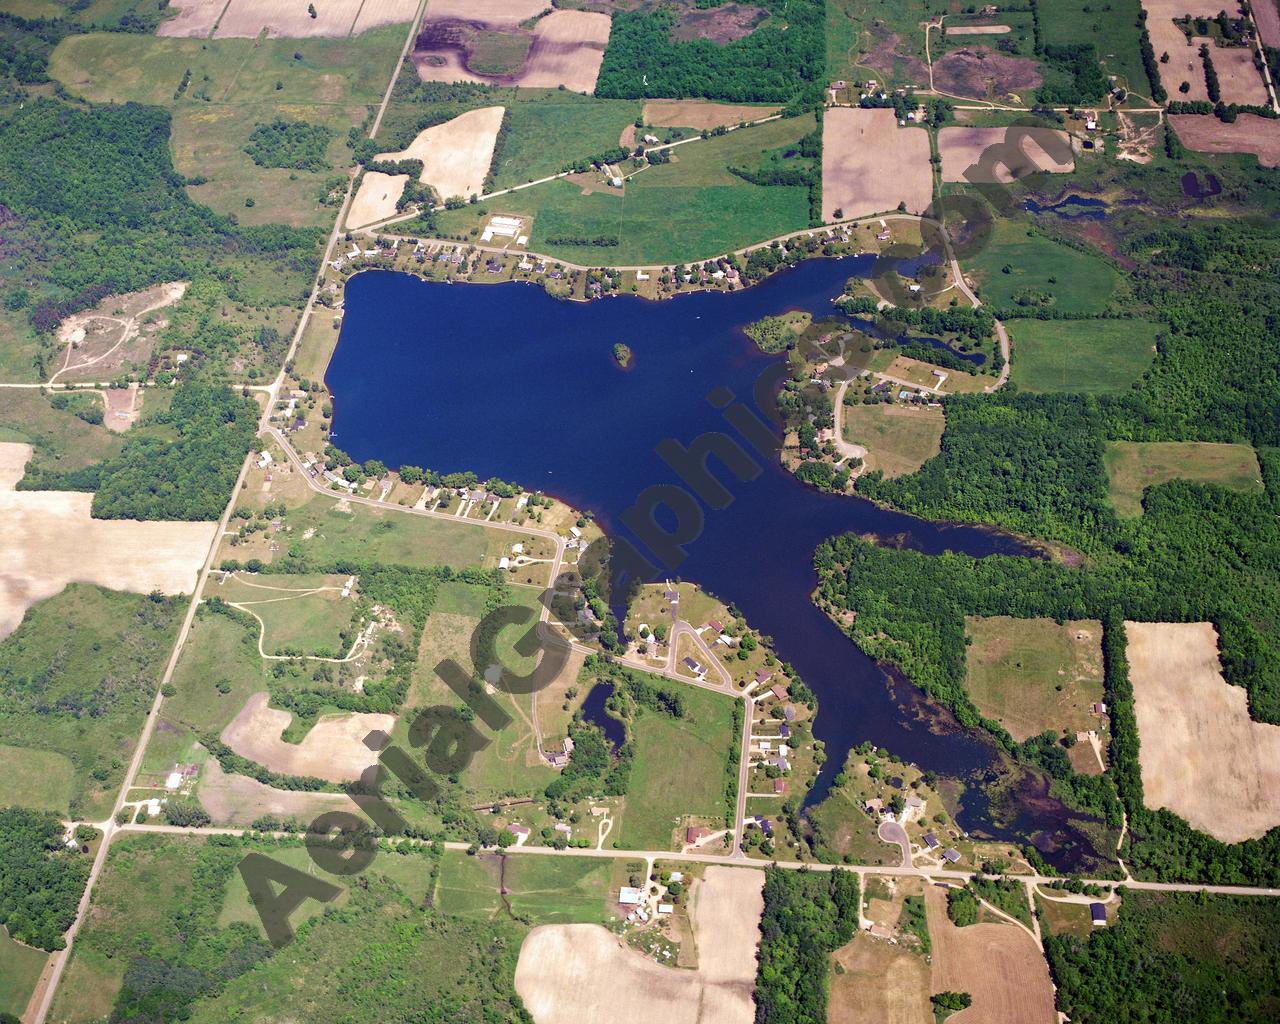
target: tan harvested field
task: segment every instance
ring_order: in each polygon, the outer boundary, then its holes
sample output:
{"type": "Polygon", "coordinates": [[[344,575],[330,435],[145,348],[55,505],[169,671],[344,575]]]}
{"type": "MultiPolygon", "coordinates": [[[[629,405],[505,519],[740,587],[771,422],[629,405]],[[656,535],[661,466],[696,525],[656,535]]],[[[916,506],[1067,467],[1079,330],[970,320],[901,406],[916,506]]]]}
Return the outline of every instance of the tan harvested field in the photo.
{"type": "Polygon", "coordinates": [[[481,22],[495,28],[516,26],[521,22],[540,14],[553,4],[547,0],[428,0],[425,19],[435,21],[452,19],[481,22]]]}
{"type": "Polygon", "coordinates": [[[946,894],[937,885],[928,886],[925,894],[933,956],[931,991],[966,991],[972,995],[972,1006],[947,1018],[953,1024],[1054,1024],[1057,1020],[1053,989],[1046,961],[1035,939],[1019,926],[1008,924],[978,924],[959,928],[947,917],[946,894]]]}
{"type": "Polygon", "coordinates": [[[645,124],[660,127],[685,127],[697,130],[736,125],[744,121],[748,122],[770,116],[780,109],[776,106],[741,105],[698,100],[649,100],[643,105],[642,119],[645,124]]]}
{"type": "Polygon", "coordinates": [[[859,932],[848,944],[833,954],[833,958],[844,970],[844,974],[834,974],[831,979],[828,1021],[837,1024],[856,1021],[860,1024],[922,1024],[931,1017],[929,968],[922,957],[898,945],[874,938],[865,932],[859,932]]]}
{"type": "Polygon", "coordinates": [[[347,226],[355,229],[396,215],[396,205],[409,181],[409,174],[391,175],[375,171],[366,171],[347,215],[347,226]]]}
{"type": "Polygon", "coordinates": [[[522,945],[514,986],[538,1024],[751,1024],[755,1016],[753,999],[759,919],[763,908],[762,873],[712,865],[695,888],[692,907],[693,928],[700,962],[697,971],[664,967],[625,946],[603,926],[586,924],[540,926],[532,930],[522,945]]]}
{"type": "Polygon", "coordinates": [[[1167,808],[1185,818],[1193,826],[1227,843],[1258,837],[1280,822],[1280,726],[1259,723],[1250,719],[1245,690],[1224,681],[1218,657],[1218,637],[1213,623],[1126,623],[1130,675],[1134,690],[1145,804],[1153,808],[1167,808]]]}
{"type": "Polygon", "coordinates": [[[447,122],[425,129],[401,152],[379,154],[379,160],[418,159],[424,161],[420,182],[433,186],[441,200],[451,197],[464,197],[483,193],[483,186],[492,161],[495,144],[505,111],[501,105],[469,111],[447,122]]]}
{"type": "Polygon", "coordinates": [[[1214,116],[1188,115],[1169,115],[1177,134],[1186,147],[1197,152],[1220,153],[1253,153],[1264,167],[1280,167],[1280,120],[1264,118],[1254,114],[1240,114],[1235,122],[1227,125],[1214,116]]]}
{"type": "Polygon", "coordinates": [[[1010,26],[997,24],[989,25],[946,26],[946,34],[950,36],[989,35],[1006,34],[1011,31],[1010,26]]]}
{"type": "Polygon", "coordinates": [[[122,520],[95,520],[89,517],[93,494],[74,492],[18,492],[11,489],[32,451],[26,444],[0,443],[0,556],[0,639],[14,630],[29,607],[60,592],[70,582],[84,582],[116,590],[145,594],[157,589],[166,594],[191,593],[216,532],[217,523],[141,522],[122,520]]]}
{"type": "Polygon", "coordinates": [[[905,202],[908,212],[921,213],[929,206],[932,196],[929,140],[926,132],[918,127],[899,128],[893,109],[864,109],[837,107],[826,112],[823,131],[823,219],[831,221],[896,210],[900,202],[905,202]]]}
{"type": "MultiPolygon", "coordinates": [[[[1223,4],[1214,0],[1141,0],[1148,15],[1146,23],[1157,62],[1167,52],[1170,60],[1159,65],[1162,84],[1172,99],[1185,101],[1208,100],[1203,62],[1199,54],[1200,45],[1207,43],[1220,82],[1222,98],[1225,102],[1266,104],[1267,96],[1261,77],[1252,64],[1252,49],[1244,47],[1216,47],[1211,40],[1197,37],[1190,40],[1172,19],[1188,16],[1213,19],[1223,8],[1223,4]],[[1190,87],[1186,94],[1179,90],[1184,80],[1190,87]]],[[[1235,15],[1235,5],[1227,5],[1229,14],[1235,15]]]]}
{"type": "Polygon", "coordinates": [[[1252,6],[1260,40],[1267,46],[1280,47],[1280,5],[1274,0],[1260,0],[1252,6]]]}
{"type": "Polygon", "coordinates": [[[394,715],[356,713],[325,715],[320,717],[301,743],[286,743],[280,736],[294,718],[290,713],[268,707],[268,693],[260,692],[250,697],[245,706],[222,732],[220,740],[239,754],[278,772],[295,775],[316,777],[335,782],[357,780],[365,769],[376,762],[377,754],[362,742],[371,731],[380,730],[390,734],[395,722],[394,715]]]}
{"type": "Polygon", "coordinates": [[[1067,173],[1075,169],[1074,154],[1069,136],[1064,131],[1042,128],[1000,128],[948,127],[939,131],[938,142],[942,163],[942,177],[944,182],[1007,183],[1036,172],[1067,173]],[[985,162],[982,157],[992,151],[985,162]]]}
{"type": "MultiPolygon", "coordinates": [[[[1264,81],[1253,62],[1253,49],[1246,47],[1215,48],[1210,41],[1210,54],[1220,83],[1221,97],[1224,102],[1245,105],[1268,105],[1269,97],[1264,81]]],[[[1199,44],[1203,40],[1197,40],[1197,49],[1199,44]]]]}
{"type": "Polygon", "coordinates": [[[181,37],[204,38],[208,36],[229,0],[171,0],[169,8],[178,11],[177,17],[161,22],[157,30],[157,35],[164,37],[181,37]]]}
{"type": "Polygon", "coordinates": [[[384,25],[406,23],[413,21],[417,12],[418,0],[365,0],[352,30],[352,35],[356,35],[384,25]]]}
{"type": "Polygon", "coordinates": [[[411,20],[418,6],[406,0],[318,0],[314,5],[317,15],[314,19],[310,16],[307,3],[299,0],[231,0],[216,29],[215,38],[255,38],[265,29],[269,36],[288,38],[327,37],[345,37],[352,34],[358,14],[362,31],[382,25],[411,20]]]}
{"type": "MultiPolygon", "coordinates": [[[[594,90],[611,27],[609,15],[573,10],[558,10],[540,19],[534,27],[528,56],[522,69],[514,74],[498,76],[481,75],[468,69],[457,45],[438,47],[423,44],[433,24],[446,18],[434,7],[430,7],[414,59],[420,78],[425,81],[458,82],[485,82],[529,88],[563,88],[589,94],[594,90]]],[[[483,22],[487,28],[510,28],[512,19],[490,20],[472,11],[465,15],[451,15],[473,22],[483,22]]],[[[537,12],[546,8],[539,2],[537,12]]]]}
{"type": "Polygon", "coordinates": [[[326,811],[352,809],[351,799],[343,794],[313,793],[275,789],[246,776],[226,773],[215,759],[210,758],[205,765],[197,793],[198,799],[216,825],[233,826],[246,826],[265,814],[309,820],[326,811]]]}

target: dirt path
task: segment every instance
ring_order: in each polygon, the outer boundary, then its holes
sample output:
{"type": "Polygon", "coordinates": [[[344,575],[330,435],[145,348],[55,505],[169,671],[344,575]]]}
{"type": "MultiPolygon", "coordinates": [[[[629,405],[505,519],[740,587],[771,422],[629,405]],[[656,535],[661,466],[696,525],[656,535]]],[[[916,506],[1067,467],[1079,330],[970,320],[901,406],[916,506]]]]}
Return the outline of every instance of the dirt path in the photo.
{"type": "Polygon", "coordinates": [[[175,303],[183,297],[190,282],[178,281],[163,286],[163,292],[156,301],[126,318],[88,312],[71,316],[58,328],[59,339],[65,341],[66,349],[62,367],[49,378],[48,384],[52,385],[64,373],[88,368],[102,362],[136,337],[139,330],[139,320],[148,313],[175,303]],[[97,320],[118,324],[122,326],[121,336],[109,350],[91,359],[75,364],[71,363],[75,341],[82,339],[84,325],[97,320]],[[75,338],[76,332],[80,332],[80,338],[75,338]]]}

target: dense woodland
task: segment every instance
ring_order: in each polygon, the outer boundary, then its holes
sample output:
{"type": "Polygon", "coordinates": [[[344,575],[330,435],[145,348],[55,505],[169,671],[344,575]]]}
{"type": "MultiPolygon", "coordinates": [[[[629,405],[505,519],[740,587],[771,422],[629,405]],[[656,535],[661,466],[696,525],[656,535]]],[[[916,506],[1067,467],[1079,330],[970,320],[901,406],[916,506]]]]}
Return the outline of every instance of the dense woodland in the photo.
{"type": "Polygon", "coordinates": [[[330,164],[325,153],[334,133],[328,127],[277,118],[271,122],[258,124],[251,133],[245,150],[257,166],[319,171],[330,169],[330,164]]]}
{"type": "Polygon", "coordinates": [[[64,830],[58,815],[15,808],[0,809],[0,924],[6,927],[11,937],[28,945],[50,950],[64,948],[63,933],[73,920],[89,874],[90,860],[76,849],[68,849],[64,843],[64,830]]]}

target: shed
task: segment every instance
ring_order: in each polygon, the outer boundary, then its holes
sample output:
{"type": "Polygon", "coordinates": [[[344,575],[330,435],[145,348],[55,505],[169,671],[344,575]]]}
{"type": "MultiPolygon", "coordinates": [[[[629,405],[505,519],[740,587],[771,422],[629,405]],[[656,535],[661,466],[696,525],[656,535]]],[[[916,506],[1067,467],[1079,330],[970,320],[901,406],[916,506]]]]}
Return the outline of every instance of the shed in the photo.
{"type": "Polygon", "coordinates": [[[1107,927],[1107,921],[1106,906],[1100,902],[1092,902],[1090,905],[1090,912],[1092,925],[1096,927],[1107,927]]]}

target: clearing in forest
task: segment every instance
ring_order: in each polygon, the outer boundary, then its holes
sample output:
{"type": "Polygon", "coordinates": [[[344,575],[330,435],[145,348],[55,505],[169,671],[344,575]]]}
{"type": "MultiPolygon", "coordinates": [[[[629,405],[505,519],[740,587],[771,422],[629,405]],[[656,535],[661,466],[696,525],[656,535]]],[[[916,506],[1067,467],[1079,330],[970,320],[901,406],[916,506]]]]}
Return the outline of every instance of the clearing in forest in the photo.
{"type": "Polygon", "coordinates": [[[377,160],[419,159],[424,163],[420,182],[432,186],[441,200],[483,193],[485,181],[490,169],[499,130],[502,125],[505,107],[492,106],[469,111],[449,121],[425,129],[402,151],[379,154],[377,160]]]}
{"type": "Polygon", "coordinates": [[[859,404],[845,406],[842,411],[842,427],[845,441],[865,447],[864,465],[868,471],[881,470],[888,479],[917,471],[930,458],[939,453],[945,418],[942,408],[880,404],[869,405],[859,404]]]}
{"type": "Polygon", "coordinates": [[[763,910],[763,872],[711,865],[691,894],[691,915],[699,959],[698,970],[677,970],[658,964],[628,947],[602,926],[589,924],[547,925],[534,928],[522,944],[514,985],[538,1024],[749,1024],[754,1018],[753,998],[760,917],[763,910]]]}
{"type": "Polygon", "coordinates": [[[15,629],[30,606],[59,592],[70,582],[92,583],[115,590],[146,594],[154,590],[169,594],[191,593],[217,529],[217,523],[189,522],[146,522],[91,519],[92,494],[77,492],[12,491],[32,453],[31,445],[0,442],[0,519],[6,526],[0,533],[0,639],[15,629]]]}
{"type": "Polygon", "coordinates": [[[919,214],[927,208],[932,198],[929,137],[924,130],[915,127],[899,128],[893,109],[866,109],[838,107],[826,111],[823,130],[823,218],[827,221],[843,220],[895,210],[903,203],[907,212],[919,214]]]}
{"type": "Polygon", "coordinates": [[[1070,138],[1065,131],[1042,128],[1017,126],[1005,128],[945,127],[938,132],[938,146],[942,161],[942,178],[943,182],[1008,183],[1036,172],[1067,173],[1074,170],[1074,155],[1070,138]],[[993,155],[984,162],[984,153],[993,155]],[[998,162],[993,158],[999,153],[998,162]]]}
{"type": "Polygon", "coordinates": [[[1027,318],[1005,321],[1013,344],[1011,379],[1022,390],[1046,393],[1064,392],[1101,394],[1127,392],[1151,365],[1157,352],[1157,342],[1166,329],[1163,324],[1137,319],[1109,320],[1046,320],[1027,318]]]}
{"type": "Polygon", "coordinates": [[[150,313],[178,302],[186,292],[189,282],[180,281],[156,285],[135,292],[107,297],[91,309],[68,317],[58,326],[57,341],[64,351],[50,382],[63,378],[63,382],[82,380],[102,381],[117,375],[119,371],[137,365],[146,366],[154,348],[156,325],[154,316],[147,324],[142,322],[150,313]]]}
{"type": "MultiPolygon", "coordinates": [[[[1094,705],[1103,702],[1102,627],[1097,620],[1067,621],[1060,625],[1051,619],[1025,619],[997,616],[966,618],[966,630],[971,642],[966,650],[966,690],[982,714],[1000,723],[1018,743],[1048,731],[1074,736],[1095,730],[1103,743],[1108,735],[1102,716],[1092,713],[1094,705]]],[[[1100,774],[1103,769],[1086,739],[1070,749],[1072,765],[1085,774],[1100,774]]]]}
{"type": "Polygon", "coordinates": [[[1053,987],[1043,954],[1031,934],[1018,925],[987,923],[958,927],[947,916],[947,896],[938,886],[927,886],[925,894],[933,956],[931,992],[960,991],[972,995],[972,1006],[948,1018],[955,1024],[1052,1024],[1057,1021],[1053,987]]]}
{"type": "Polygon", "coordinates": [[[1245,690],[1224,680],[1218,656],[1218,635],[1213,623],[1126,623],[1127,649],[1140,745],[1140,764],[1146,806],[1168,809],[1223,842],[1233,843],[1260,836],[1280,822],[1280,726],[1252,721],[1245,690]]]}
{"type": "Polygon", "coordinates": [[[1133,516],[1142,515],[1142,500],[1145,489],[1177,479],[1220,486],[1248,493],[1261,493],[1264,488],[1255,450],[1250,445],[1207,442],[1132,442],[1118,441],[1109,443],[1104,457],[1112,503],[1121,515],[1133,516]]]}
{"type": "Polygon", "coordinates": [[[683,127],[697,130],[712,129],[756,120],[776,114],[780,108],[776,106],[731,104],[700,100],[649,100],[644,103],[642,117],[645,124],[657,127],[683,127]]]}

